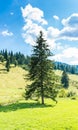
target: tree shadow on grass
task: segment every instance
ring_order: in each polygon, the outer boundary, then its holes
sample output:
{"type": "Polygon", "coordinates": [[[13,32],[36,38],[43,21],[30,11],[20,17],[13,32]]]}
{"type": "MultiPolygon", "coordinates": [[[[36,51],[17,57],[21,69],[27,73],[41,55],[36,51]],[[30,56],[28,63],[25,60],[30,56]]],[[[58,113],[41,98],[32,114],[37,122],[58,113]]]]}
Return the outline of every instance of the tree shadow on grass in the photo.
{"type": "Polygon", "coordinates": [[[6,112],[15,111],[21,109],[28,109],[26,108],[32,109],[37,108],[41,108],[54,107],[56,105],[49,105],[43,104],[45,105],[38,103],[14,103],[12,104],[6,105],[4,106],[0,105],[0,112],[6,112]]]}

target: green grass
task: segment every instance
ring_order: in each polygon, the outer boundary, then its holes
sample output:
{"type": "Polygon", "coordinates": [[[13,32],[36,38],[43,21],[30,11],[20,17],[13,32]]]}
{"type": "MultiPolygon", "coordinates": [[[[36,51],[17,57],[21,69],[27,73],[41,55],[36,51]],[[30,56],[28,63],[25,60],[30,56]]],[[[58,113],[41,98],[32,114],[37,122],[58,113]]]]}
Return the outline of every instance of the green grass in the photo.
{"type": "Polygon", "coordinates": [[[4,65],[0,64],[0,104],[7,103],[9,103],[17,100],[21,98],[22,98],[22,93],[24,92],[26,83],[28,82],[26,81],[24,80],[26,79],[24,79],[27,72],[26,71],[19,67],[12,67],[10,70],[10,72],[7,72],[5,68],[4,64],[2,64],[4,65]]]}
{"type": "Polygon", "coordinates": [[[60,99],[57,105],[50,100],[46,100],[46,105],[42,105],[38,103],[30,101],[24,102],[26,101],[17,102],[17,103],[6,106],[0,106],[0,129],[3,130],[78,130],[78,100],[62,99],[60,99]]]}
{"type": "MultiPolygon", "coordinates": [[[[78,95],[78,75],[70,74],[68,74],[69,80],[69,87],[67,91],[71,91],[76,93],[77,97],[78,95]]],[[[55,73],[59,78],[61,81],[62,71],[58,70],[57,70],[56,69],[55,73]]]]}
{"type": "MultiPolygon", "coordinates": [[[[45,100],[45,105],[41,105],[39,102],[33,101],[30,100],[26,101],[22,98],[22,94],[24,93],[26,84],[29,83],[26,79],[25,81],[25,76],[27,73],[26,71],[19,67],[11,67],[10,72],[6,72],[4,65],[0,64],[0,130],[78,130],[78,99],[74,100],[72,100],[69,98],[62,98],[58,99],[58,103],[56,105],[52,100],[48,99],[45,100]]],[[[78,93],[78,91],[77,88],[76,88],[78,76],[74,75],[69,75],[70,81],[70,88],[68,89],[76,89],[78,93]]],[[[55,73],[59,76],[61,76],[62,71],[55,71],[55,73]]]]}

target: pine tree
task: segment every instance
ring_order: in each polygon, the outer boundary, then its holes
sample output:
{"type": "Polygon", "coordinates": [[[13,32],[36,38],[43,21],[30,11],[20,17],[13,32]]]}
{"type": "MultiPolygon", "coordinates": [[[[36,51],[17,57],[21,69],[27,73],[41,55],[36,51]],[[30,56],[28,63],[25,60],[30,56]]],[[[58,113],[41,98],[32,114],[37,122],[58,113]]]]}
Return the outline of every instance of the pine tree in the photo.
{"type": "Polygon", "coordinates": [[[75,66],[71,66],[71,73],[74,74],[75,74],[75,69],[76,71],[75,66]]]}
{"type": "Polygon", "coordinates": [[[64,88],[68,88],[69,86],[69,79],[67,74],[66,71],[63,71],[62,75],[61,82],[62,83],[64,88]]]}
{"type": "Polygon", "coordinates": [[[10,60],[11,59],[7,58],[6,65],[7,72],[9,72],[10,66],[10,60]]]}
{"type": "Polygon", "coordinates": [[[10,59],[10,63],[13,64],[14,63],[14,59],[13,52],[12,50],[10,54],[9,53],[10,59]]]}
{"type": "Polygon", "coordinates": [[[33,54],[32,54],[30,63],[29,68],[29,79],[33,81],[32,82],[30,86],[29,84],[26,88],[25,98],[27,99],[32,97],[33,96],[41,97],[41,101],[43,105],[44,103],[44,97],[52,98],[52,99],[56,101],[55,98],[57,94],[57,92],[55,88],[55,78],[53,70],[53,65],[52,61],[51,61],[47,58],[52,55],[51,54],[48,46],[46,42],[46,40],[44,40],[43,35],[43,34],[40,30],[40,34],[38,38],[37,39],[36,44],[33,48],[33,54]]]}
{"type": "Polygon", "coordinates": [[[8,58],[8,54],[7,50],[5,50],[4,55],[5,60],[9,59],[8,58]]]}

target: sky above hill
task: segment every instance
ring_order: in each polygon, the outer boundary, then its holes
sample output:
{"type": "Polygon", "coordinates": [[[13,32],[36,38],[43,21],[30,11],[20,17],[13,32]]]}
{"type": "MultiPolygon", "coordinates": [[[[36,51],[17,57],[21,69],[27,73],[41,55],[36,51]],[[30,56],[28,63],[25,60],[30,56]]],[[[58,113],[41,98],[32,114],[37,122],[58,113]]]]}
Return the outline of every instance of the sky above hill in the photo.
{"type": "Polygon", "coordinates": [[[49,46],[54,55],[53,59],[54,58],[57,62],[58,61],[70,64],[78,64],[78,1],[76,0],[0,0],[0,50],[5,49],[9,50],[8,51],[12,50],[15,52],[20,52],[29,55],[32,53],[32,46],[35,44],[36,38],[38,35],[40,30],[42,30],[44,34],[44,38],[46,39],[49,46]]]}

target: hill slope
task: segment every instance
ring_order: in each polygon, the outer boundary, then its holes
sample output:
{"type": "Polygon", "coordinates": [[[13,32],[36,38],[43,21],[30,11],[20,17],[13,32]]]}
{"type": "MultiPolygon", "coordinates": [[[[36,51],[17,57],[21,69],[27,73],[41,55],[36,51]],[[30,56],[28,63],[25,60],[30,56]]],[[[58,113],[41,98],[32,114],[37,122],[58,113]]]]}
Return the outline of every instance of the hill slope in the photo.
{"type": "Polygon", "coordinates": [[[19,67],[16,67],[12,66],[10,70],[10,72],[7,72],[5,68],[4,64],[1,64],[0,62],[0,103],[10,102],[15,100],[15,101],[19,99],[20,97],[21,99],[21,96],[24,91],[26,83],[25,82],[25,78],[24,80],[26,73],[26,71],[19,67]]]}
{"type": "MultiPolygon", "coordinates": [[[[67,98],[59,99],[59,101],[57,105],[52,100],[46,99],[45,102],[47,104],[43,105],[42,105],[34,101],[29,101],[31,100],[26,101],[24,100],[14,103],[16,101],[22,98],[22,94],[24,91],[26,83],[27,85],[27,80],[25,83],[25,76],[27,73],[26,71],[19,67],[12,67],[8,73],[6,71],[4,65],[0,64],[0,103],[8,103],[13,102],[13,104],[4,105],[0,106],[0,119],[1,117],[0,124],[0,129],[3,130],[78,130],[78,100],[72,100],[67,98]]],[[[71,83],[71,81],[75,83],[77,82],[78,76],[74,75],[69,75],[70,81],[71,83]]],[[[57,70],[57,71],[54,72],[60,77],[62,72],[57,70]]],[[[70,87],[71,89],[71,84],[70,87]]]]}
{"type": "MultiPolygon", "coordinates": [[[[0,104],[4,103],[8,104],[6,103],[16,102],[18,100],[23,98],[22,95],[24,93],[26,84],[27,84],[28,82],[30,82],[25,79],[28,72],[21,68],[22,67],[17,67],[11,66],[10,71],[11,72],[7,72],[5,68],[5,64],[0,63],[0,104]]],[[[77,93],[78,95],[78,75],[75,75],[69,74],[70,84],[68,91],[73,91],[77,93]]],[[[61,79],[62,71],[58,70],[55,70],[55,74],[60,78],[58,79],[61,79]]]]}
{"type": "MultiPolygon", "coordinates": [[[[67,91],[68,91],[71,92],[69,91],[75,92],[78,97],[78,75],[72,74],[68,74],[69,80],[69,87],[67,91]]],[[[55,70],[55,73],[59,78],[61,80],[62,71],[60,70],[55,70]]]]}

